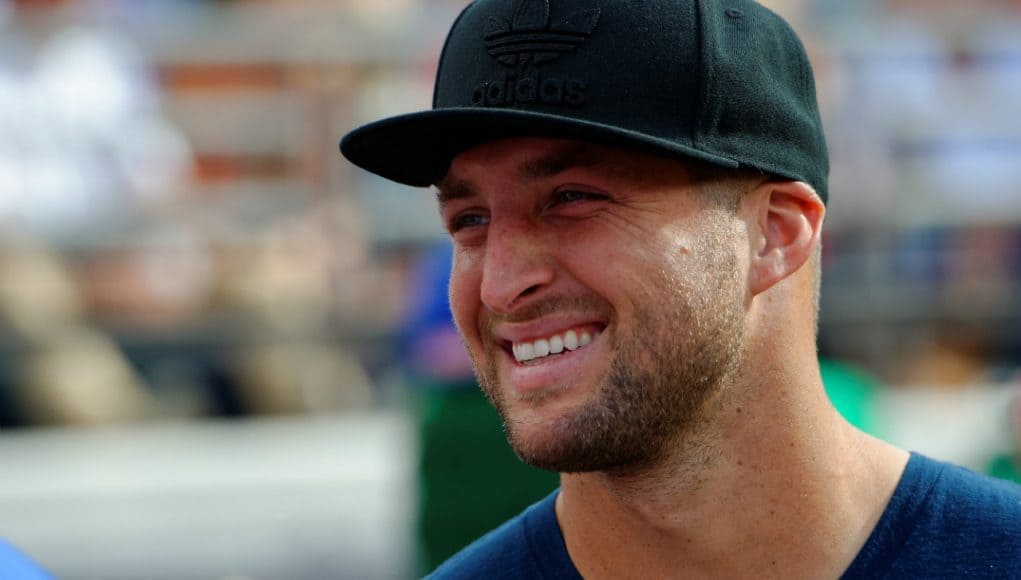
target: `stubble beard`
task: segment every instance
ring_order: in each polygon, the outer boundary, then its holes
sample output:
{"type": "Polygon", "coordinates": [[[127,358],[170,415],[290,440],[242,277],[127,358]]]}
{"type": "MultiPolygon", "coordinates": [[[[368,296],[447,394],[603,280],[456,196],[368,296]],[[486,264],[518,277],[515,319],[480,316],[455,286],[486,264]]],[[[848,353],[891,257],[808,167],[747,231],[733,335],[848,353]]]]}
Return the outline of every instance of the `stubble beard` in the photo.
{"type": "MultiPolygon", "coordinates": [[[[560,472],[629,471],[649,469],[668,461],[681,463],[704,462],[712,453],[708,432],[721,396],[726,392],[743,356],[744,306],[737,273],[736,257],[715,244],[702,260],[701,279],[681,281],[667,274],[648,288],[667,289],[667,294],[647,292],[633,300],[636,314],[627,336],[617,333],[608,337],[616,354],[607,372],[598,381],[598,390],[586,402],[554,420],[538,435],[524,436],[525,428],[509,409],[507,390],[500,387],[496,365],[496,352],[486,352],[489,365],[480,365],[477,356],[472,356],[481,387],[500,415],[512,449],[525,463],[541,469],[560,472]]],[[[518,403],[538,406],[557,395],[555,387],[518,403]]]]}

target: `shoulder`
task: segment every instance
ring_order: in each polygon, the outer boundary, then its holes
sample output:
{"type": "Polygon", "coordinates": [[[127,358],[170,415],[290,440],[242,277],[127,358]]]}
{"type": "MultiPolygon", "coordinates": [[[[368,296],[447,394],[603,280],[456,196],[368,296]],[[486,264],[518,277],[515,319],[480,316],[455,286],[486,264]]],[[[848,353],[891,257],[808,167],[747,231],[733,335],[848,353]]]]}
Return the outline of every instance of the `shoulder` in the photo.
{"type": "Polygon", "coordinates": [[[524,514],[520,514],[474,542],[450,558],[427,577],[431,580],[440,580],[464,578],[508,578],[527,577],[526,571],[529,564],[528,546],[524,526],[524,514]]]}
{"type": "Polygon", "coordinates": [[[862,568],[852,566],[853,571],[872,570],[866,575],[849,574],[845,577],[874,577],[878,575],[891,578],[933,577],[947,578],[968,577],[1021,577],[1021,486],[978,474],[965,468],[913,454],[901,481],[880,522],[860,556],[862,568]]]}
{"type": "Polygon", "coordinates": [[[969,549],[982,554],[996,553],[998,549],[1009,550],[1003,555],[1014,561],[1017,566],[1016,572],[1021,575],[1021,485],[985,476],[959,466],[934,462],[942,466],[942,470],[932,489],[927,507],[919,521],[934,534],[938,533],[942,538],[949,538],[963,549],[969,549]]]}
{"type": "Polygon", "coordinates": [[[928,460],[943,470],[934,489],[936,500],[944,500],[946,504],[940,506],[943,510],[958,513],[963,517],[987,516],[996,517],[1003,515],[1012,515],[1010,523],[1021,526],[1021,488],[1018,484],[976,473],[960,466],[928,460]],[[973,508],[982,508],[983,514],[970,513],[973,508]]]}
{"type": "Polygon", "coordinates": [[[463,550],[446,561],[427,577],[432,580],[471,578],[504,579],[531,578],[571,578],[573,569],[563,543],[555,513],[555,500],[558,492],[554,492],[504,524],[474,542],[463,550]]]}

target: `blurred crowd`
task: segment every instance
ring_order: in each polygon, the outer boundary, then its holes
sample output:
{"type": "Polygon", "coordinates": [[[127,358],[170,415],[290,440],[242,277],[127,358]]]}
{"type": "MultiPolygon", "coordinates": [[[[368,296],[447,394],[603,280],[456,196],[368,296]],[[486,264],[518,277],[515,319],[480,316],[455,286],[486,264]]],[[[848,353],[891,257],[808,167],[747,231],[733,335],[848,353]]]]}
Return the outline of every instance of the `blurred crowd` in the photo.
{"type": "MultiPolygon", "coordinates": [[[[402,296],[402,256],[379,262],[360,211],[350,196],[333,188],[313,165],[331,144],[314,142],[300,130],[331,117],[317,108],[330,72],[274,61],[194,62],[174,51],[191,40],[186,31],[168,40],[162,61],[141,38],[165,10],[198,25],[205,16],[246,10],[213,3],[149,2],[0,2],[0,127],[0,404],[0,427],[45,424],[99,424],[150,419],[332,411],[369,408],[377,399],[369,375],[372,365],[386,365],[388,330],[394,327],[402,296]],[[259,125],[279,128],[289,114],[297,127],[290,138],[258,129],[259,125]]],[[[337,131],[317,128],[333,142],[337,131]]]]}

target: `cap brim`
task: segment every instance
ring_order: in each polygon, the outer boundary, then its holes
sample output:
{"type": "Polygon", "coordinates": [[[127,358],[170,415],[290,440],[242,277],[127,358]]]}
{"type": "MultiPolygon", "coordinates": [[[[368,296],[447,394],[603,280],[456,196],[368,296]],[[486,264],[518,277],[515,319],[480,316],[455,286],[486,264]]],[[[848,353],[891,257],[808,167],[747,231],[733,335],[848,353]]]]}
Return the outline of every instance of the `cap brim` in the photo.
{"type": "Polygon", "coordinates": [[[575,139],[675,158],[691,158],[726,167],[738,168],[737,161],[641,133],[578,119],[542,113],[505,109],[447,108],[414,113],[388,118],[357,128],[343,137],[339,146],[344,156],[357,166],[396,182],[417,187],[425,187],[439,182],[444,176],[452,159],[462,151],[483,143],[506,138],[530,136],[575,139]]]}

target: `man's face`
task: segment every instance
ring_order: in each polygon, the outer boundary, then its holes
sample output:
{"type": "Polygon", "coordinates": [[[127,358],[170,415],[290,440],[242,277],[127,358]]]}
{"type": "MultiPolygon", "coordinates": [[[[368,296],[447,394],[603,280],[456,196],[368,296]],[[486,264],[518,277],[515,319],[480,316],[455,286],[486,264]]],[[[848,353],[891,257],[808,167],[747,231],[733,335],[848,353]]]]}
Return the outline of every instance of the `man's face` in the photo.
{"type": "Polygon", "coordinates": [[[456,157],[438,191],[442,215],[456,247],[449,292],[454,317],[472,358],[481,386],[502,416],[512,446],[524,461],[541,468],[564,472],[605,470],[657,461],[676,444],[693,441],[707,422],[707,403],[724,390],[740,359],[745,313],[744,254],[738,250],[739,230],[733,210],[713,205],[695,193],[683,165],[664,159],[568,141],[516,138],[477,146],[456,157]]]}

